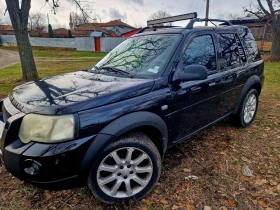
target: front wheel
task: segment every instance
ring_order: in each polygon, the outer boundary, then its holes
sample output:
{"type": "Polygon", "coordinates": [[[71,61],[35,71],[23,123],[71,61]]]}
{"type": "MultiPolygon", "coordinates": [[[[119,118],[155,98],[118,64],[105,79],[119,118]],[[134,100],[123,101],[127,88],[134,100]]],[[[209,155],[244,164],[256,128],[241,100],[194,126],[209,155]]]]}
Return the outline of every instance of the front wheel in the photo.
{"type": "Polygon", "coordinates": [[[238,112],[230,117],[231,122],[236,125],[239,126],[243,127],[247,127],[252,124],[256,116],[257,111],[258,107],[258,98],[259,94],[257,90],[253,89],[251,89],[246,95],[238,112]]]}
{"type": "Polygon", "coordinates": [[[93,194],[103,202],[112,204],[133,199],[137,200],[146,195],[155,185],[159,178],[161,170],[161,157],[156,147],[150,139],[144,134],[137,132],[133,132],[112,143],[100,154],[91,171],[88,180],[88,185],[93,194]]]}

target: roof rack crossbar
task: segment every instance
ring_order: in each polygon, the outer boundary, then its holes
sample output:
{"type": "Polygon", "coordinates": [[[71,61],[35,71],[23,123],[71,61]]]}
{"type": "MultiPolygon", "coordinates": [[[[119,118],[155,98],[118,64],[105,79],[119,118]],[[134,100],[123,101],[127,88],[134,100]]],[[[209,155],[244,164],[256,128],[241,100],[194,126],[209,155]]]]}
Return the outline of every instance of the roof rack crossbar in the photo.
{"type": "Polygon", "coordinates": [[[153,29],[153,31],[155,31],[159,28],[175,28],[180,26],[148,26],[143,28],[136,34],[141,34],[142,33],[149,29],[153,29]]]}
{"type": "Polygon", "coordinates": [[[195,23],[198,22],[221,22],[228,26],[232,26],[233,24],[230,22],[226,20],[218,19],[211,19],[205,18],[203,19],[195,18],[191,20],[190,21],[186,27],[186,29],[191,29],[193,28],[195,23]]]}
{"type": "Polygon", "coordinates": [[[159,24],[174,22],[185,20],[194,19],[192,18],[197,18],[197,14],[195,11],[194,13],[190,13],[181,15],[173,16],[168,17],[154,20],[151,20],[147,21],[147,26],[151,26],[159,24]]]}

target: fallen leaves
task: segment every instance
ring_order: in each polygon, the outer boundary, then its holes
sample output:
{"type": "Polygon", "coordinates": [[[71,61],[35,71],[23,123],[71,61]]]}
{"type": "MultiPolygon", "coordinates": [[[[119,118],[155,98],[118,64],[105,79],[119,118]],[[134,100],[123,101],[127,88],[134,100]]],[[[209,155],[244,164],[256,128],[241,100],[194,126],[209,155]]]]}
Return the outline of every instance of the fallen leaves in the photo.
{"type": "Polygon", "coordinates": [[[190,173],[191,171],[191,169],[185,168],[182,170],[186,173],[190,173]]]}
{"type": "Polygon", "coordinates": [[[263,207],[267,207],[267,205],[264,201],[260,200],[259,202],[258,200],[258,206],[263,207]]]}
{"type": "Polygon", "coordinates": [[[168,205],[168,201],[164,199],[160,200],[161,203],[166,205],[167,203],[168,205]]]}
{"type": "Polygon", "coordinates": [[[269,182],[265,179],[256,179],[255,183],[258,185],[261,185],[266,184],[269,182]]]}
{"type": "Polygon", "coordinates": [[[269,183],[271,186],[275,186],[279,183],[277,181],[271,180],[270,179],[269,183]]]}
{"type": "Polygon", "coordinates": [[[234,200],[230,200],[228,203],[229,206],[231,207],[235,207],[236,205],[234,200]]]}

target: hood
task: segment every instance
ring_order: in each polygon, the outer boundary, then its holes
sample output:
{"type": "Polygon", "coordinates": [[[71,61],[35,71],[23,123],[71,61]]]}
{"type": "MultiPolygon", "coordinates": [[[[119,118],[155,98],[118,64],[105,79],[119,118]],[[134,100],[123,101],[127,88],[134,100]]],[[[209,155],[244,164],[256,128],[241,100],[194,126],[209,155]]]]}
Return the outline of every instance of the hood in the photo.
{"type": "Polygon", "coordinates": [[[61,114],[72,113],[120,101],[145,94],[151,91],[155,80],[149,79],[145,79],[127,78],[108,75],[98,74],[86,71],[80,71],[78,72],[70,73],[52,77],[24,84],[15,88],[10,96],[10,101],[16,108],[25,113],[56,114],[61,114]]]}

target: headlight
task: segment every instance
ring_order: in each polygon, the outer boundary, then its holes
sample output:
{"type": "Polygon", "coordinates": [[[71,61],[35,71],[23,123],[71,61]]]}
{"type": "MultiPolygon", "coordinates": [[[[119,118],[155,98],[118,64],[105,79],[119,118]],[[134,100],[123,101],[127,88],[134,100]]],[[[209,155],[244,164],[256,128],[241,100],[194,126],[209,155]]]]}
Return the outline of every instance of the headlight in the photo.
{"type": "Polygon", "coordinates": [[[27,114],[23,119],[20,127],[19,136],[23,143],[28,143],[31,141],[46,143],[52,143],[70,140],[74,140],[74,132],[75,128],[74,121],[74,115],[54,116],[48,116],[33,114],[27,114]]]}

